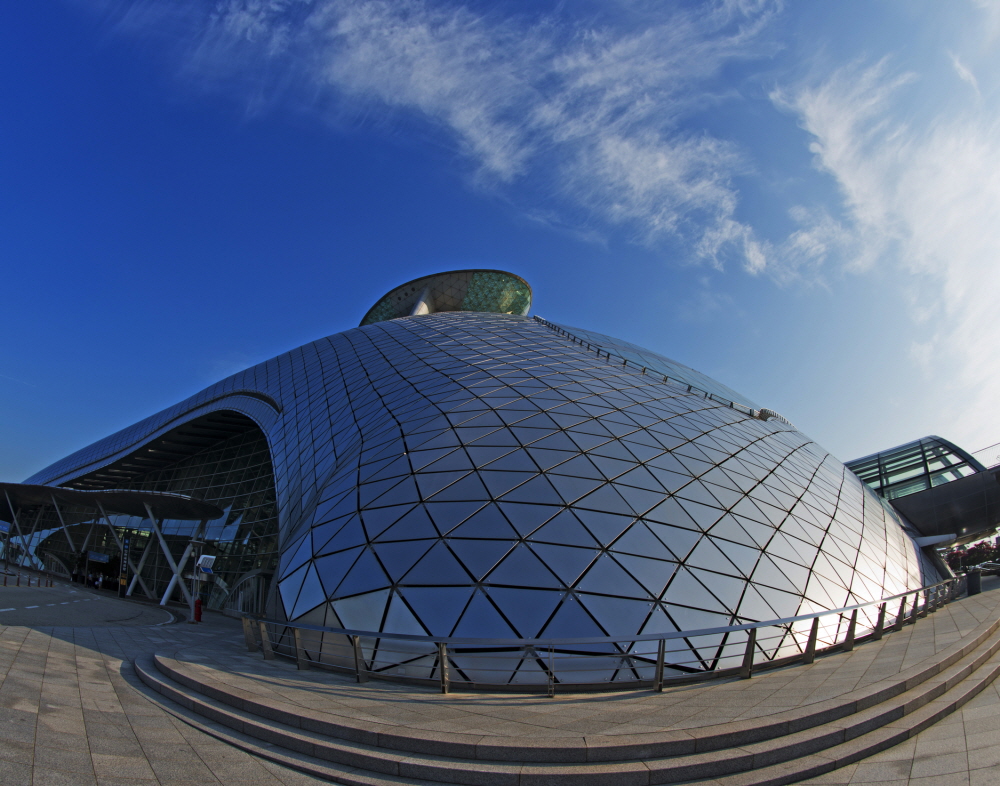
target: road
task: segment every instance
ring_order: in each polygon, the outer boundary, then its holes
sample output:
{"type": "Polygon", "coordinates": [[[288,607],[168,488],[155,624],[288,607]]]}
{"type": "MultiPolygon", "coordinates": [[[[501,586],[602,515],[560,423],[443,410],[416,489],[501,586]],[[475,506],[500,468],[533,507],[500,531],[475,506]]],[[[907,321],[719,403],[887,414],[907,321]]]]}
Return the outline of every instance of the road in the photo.
{"type": "Polygon", "coordinates": [[[109,591],[99,591],[57,580],[54,587],[0,587],[0,626],[55,627],[115,627],[169,624],[175,617],[166,609],[133,600],[119,599],[109,591]]]}

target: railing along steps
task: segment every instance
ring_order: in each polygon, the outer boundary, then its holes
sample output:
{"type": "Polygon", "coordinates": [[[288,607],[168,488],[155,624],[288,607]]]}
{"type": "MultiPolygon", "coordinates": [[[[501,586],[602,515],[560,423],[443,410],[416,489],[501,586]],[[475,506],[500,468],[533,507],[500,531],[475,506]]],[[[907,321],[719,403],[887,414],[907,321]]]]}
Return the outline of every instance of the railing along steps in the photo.
{"type": "Polygon", "coordinates": [[[472,786],[541,786],[549,784],[642,784],[684,783],[708,778],[727,786],[793,783],[850,764],[906,740],[966,703],[1000,674],[1000,622],[984,623],[972,634],[929,659],[871,687],[760,719],[757,723],[740,722],[632,738],[588,737],[584,745],[534,740],[527,748],[522,740],[491,738],[490,744],[463,741],[463,735],[436,735],[371,723],[351,722],[295,705],[261,700],[252,694],[214,680],[176,660],[160,655],[137,659],[135,669],[143,683],[158,694],[153,698],[167,711],[240,748],[314,776],[353,786],[398,783],[448,783],[472,786]]]}

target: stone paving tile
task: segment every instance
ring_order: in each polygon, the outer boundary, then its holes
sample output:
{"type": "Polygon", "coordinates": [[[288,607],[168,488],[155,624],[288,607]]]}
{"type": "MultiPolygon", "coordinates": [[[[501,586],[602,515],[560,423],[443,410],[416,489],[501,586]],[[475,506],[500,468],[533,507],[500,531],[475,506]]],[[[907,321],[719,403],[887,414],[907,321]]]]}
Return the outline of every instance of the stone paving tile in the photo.
{"type": "MultiPolygon", "coordinates": [[[[792,667],[756,675],[754,679],[667,687],[661,695],[645,691],[592,694],[558,693],[554,700],[538,695],[458,693],[445,696],[432,690],[377,682],[359,686],[346,676],[320,671],[298,672],[289,660],[263,661],[260,655],[246,653],[238,624],[212,614],[210,626],[44,628],[0,627],[0,784],[144,784],[166,786],[193,784],[314,786],[320,781],[246,754],[192,728],[157,708],[131,687],[130,660],[138,654],[155,652],[180,659],[188,667],[262,698],[310,708],[343,718],[436,731],[555,740],[583,735],[628,735],[738,721],[752,722],[788,708],[812,704],[884,680],[940,651],[1000,612],[1000,593],[987,593],[947,607],[901,631],[847,653],[821,659],[811,668],[792,667]]],[[[809,781],[814,784],[899,783],[911,786],[1000,783],[1000,687],[990,686],[959,712],[907,742],[855,764],[809,781]]],[[[104,597],[102,609],[130,603],[104,597]]]]}

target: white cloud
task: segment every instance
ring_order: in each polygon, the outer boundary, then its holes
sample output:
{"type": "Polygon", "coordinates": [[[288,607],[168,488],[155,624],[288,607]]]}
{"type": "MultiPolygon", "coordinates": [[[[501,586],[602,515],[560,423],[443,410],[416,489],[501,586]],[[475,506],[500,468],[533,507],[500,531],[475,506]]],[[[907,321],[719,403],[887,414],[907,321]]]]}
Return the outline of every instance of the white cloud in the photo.
{"type": "Polygon", "coordinates": [[[593,232],[594,226],[624,229],[635,241],[653,244],[664,238],[679,238],[714,261],[735,252],[753,272],[765,268],[765,247],[734,217],[739,197],[730,177],[748,168],[733,144],[712,135],[681,130],[682,122],[713,101],[714,80],[726,64],[770,51],[759,36],[777,4],[768,0],[727,0],[687,11],[650,3],[621,3],[619,19],[583,22],[556,11],[531,17],[478,11],[460,4],[422,0],[222,0],[206,11],[196,0],[136,0],[122,19],[130,31],[144,30],[144,19],[155,19],[161,30],[166,7],[176,11],[172,28],[185,27],[185,61],[192,77],[202,81],[242,81],[253,103],[289,93],[338,114],[374,115],[399,123],[415,116],[445,132],[471,167],[472,183],[508,196],[532,216],[555,215],[555,222],[593,232]]]}
{"type": "Polygon", "coordinates": [[[1000,281],[1000,108],[972,100],[962,105],[942,105],[939,112],[920,122],[906,111],[907,84],[921,88],[914,75],[895,73],[886,61],[867,67],[849,65],[818,85],[775,98],[798,113],[802,126],[812,136],[816,165],[834,178],[842,194],[848,232],[858,245],[854,265],[862,270],[876,263],[895,267],[897,285],[910,293],[914,325],[901,327],[913,331],[911,358],[926,370],[927,387],[919,395],[935,397],[947,409],[938,415],[956,431],[955,439],[974,445],[982,441],[984,427],[1000,434],[1000,418],[992,414],[1000,397],[1000,371],[995,360],[1000,341],[997,295],[1000,281]]]}

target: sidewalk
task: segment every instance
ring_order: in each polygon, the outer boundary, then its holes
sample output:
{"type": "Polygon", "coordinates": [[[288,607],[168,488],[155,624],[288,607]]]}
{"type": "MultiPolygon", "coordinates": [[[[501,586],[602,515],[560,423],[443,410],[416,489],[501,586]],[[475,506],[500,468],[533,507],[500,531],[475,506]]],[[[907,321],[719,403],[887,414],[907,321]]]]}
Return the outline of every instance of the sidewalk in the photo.
{"type": "MultiPolygon", "coordinates": [[[[286,786],[317,786],[321,781],[252,757],[190,727],[155,707],[131,687],[131,658],[140,653],[184,643],[210,646],[215,639],[227,640],[239,634],[239,625],[214,613],[203,626],[181,624],[158,627],[0,627],[0,785],[11,786],[179,786],[282,784],[286,786]]],[[[147,613],[141,605],[104,596],[99,603],[86,604],[106,611],[109,617],[147,613]]],[[[44,587],[37,592],[61,594],[51,614],[62,610],[64,623],[72,623],[80,607],[57,605],[70,596],[66,590],[44,587]]],[[[1,607],[13,606],[10,594],[0,594],[1,607]]],[[[160,621],[165,616],[161,610],[151,609],[160,621]]]]}

